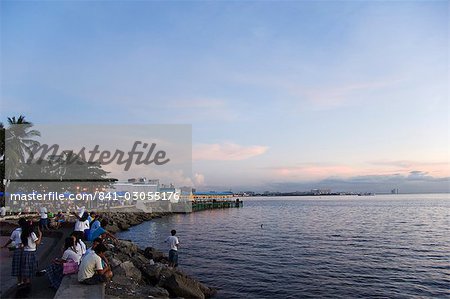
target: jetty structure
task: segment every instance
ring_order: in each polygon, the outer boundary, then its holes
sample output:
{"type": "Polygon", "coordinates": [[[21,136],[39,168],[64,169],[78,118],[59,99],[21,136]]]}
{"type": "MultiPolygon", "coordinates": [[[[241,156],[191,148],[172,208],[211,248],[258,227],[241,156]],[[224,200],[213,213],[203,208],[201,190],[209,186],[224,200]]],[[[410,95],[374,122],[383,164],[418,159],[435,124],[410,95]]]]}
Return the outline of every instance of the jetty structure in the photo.
{"type": "Polygon", "coordinates": [[[101,203],[102,207],[106,209],[117,209],[133,207],[137,209],[148,213],[157,212],[186,213],[197,211],[212,209],[235,208],[243,207],[243,201],[238,198],[232,191],[224,191],[220,192],[214,191],[200,192],[191,187],[177,187],[172,184],[167,185],[161,184],[158,179],[153,179],[149,180],[144,177],[136,179],[130,179],[126,182],[115,182],[111,188],[105,191],[112,193],[115,200],[101,203]]]}
{"type": "Polygon", "coordinates": [[[243,207],[243,201],[235,197],[234,193],[230,191],[218,192],[212,191],[207,192],[193,192],[192,197],[192,210],[197,211],[210,209],[225,208],[236,208],[243,207]]]}

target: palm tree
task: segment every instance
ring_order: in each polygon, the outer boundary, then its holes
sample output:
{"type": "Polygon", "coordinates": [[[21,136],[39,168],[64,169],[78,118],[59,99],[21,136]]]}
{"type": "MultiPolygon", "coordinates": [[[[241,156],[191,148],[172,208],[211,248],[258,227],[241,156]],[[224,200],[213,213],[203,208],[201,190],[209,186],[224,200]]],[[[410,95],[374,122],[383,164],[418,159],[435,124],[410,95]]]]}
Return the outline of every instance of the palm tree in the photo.
{"type": "Polygon", "coordinates": [[[33,138],[41,136],[39,131],[32,129],[33,125],[32,123],[25,120],[25,116],[21,115],[16,119],[16,117],[8,118],[8,129],[4,130],[5,136],[5,152],[6,156],[5,158],[7,166],[5,170],[6,179],[19,178],[21,171],[21,164],[27,160],[27,156],[32,158],[32,152],[30,148],[34,146],[39,146],[39,142],[33,139],[33,138]]]}

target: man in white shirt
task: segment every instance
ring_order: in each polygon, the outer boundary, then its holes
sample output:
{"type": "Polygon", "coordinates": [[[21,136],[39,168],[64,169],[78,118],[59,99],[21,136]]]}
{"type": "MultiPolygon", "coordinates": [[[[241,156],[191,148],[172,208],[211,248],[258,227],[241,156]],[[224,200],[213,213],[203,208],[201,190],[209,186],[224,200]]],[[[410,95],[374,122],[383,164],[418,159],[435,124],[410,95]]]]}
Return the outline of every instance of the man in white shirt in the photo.
{"type": "Polygon", "coordinates": [[[94,250],[94,251],[84,257],[81,261],[78,272],[78,281],[81,283],[90,285],[103,283],[109,280],[113,275],[111,270],[106,261],[105,253],[107,249],[105,245],[99,244],[94,250]]]}
{"type": "Polygon", "coordinates": [[[170,236],[164,241],[167,243],[169,243],[169,267],[177,267],[178,265],[178,253],[179,241],[177,237],[175,236],[176,234],[176,230],[172,230],[171,232],[171,236],[170,236]]]}
{"type": "Polygon", "coordinates": [[[6,216],[6,207],[4,206],[3,205],[0,209],[0,215],[2,218],[6,216]]]}
{"type": "Polygon", "coordinates": [[[49,230],[48,223],[48,216],[47,214],[48,212],[46,207],[41,207],[40,210],[40,220],[39,225],[42,231],[44,229],[49,230]]]}

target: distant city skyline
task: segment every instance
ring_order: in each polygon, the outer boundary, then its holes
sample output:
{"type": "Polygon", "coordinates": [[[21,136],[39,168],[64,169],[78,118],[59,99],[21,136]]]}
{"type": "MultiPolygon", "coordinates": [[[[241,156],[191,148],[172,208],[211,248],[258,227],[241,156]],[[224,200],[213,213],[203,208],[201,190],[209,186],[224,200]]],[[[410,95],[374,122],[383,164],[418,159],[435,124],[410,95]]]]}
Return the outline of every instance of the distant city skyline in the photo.
{"type": "Polygon", "coordinates": [[[318,187],[335,191],[386,192],[398,187],[401,192],[450,192],[449,95],[449,1],[343,2],[279,1],[211,2],[116,1],[104,2],[66,1],[1,1],[1,120],[22,114],[35,124],[192,124],[192,182],[198,190],[306,191],[318,187]]]}

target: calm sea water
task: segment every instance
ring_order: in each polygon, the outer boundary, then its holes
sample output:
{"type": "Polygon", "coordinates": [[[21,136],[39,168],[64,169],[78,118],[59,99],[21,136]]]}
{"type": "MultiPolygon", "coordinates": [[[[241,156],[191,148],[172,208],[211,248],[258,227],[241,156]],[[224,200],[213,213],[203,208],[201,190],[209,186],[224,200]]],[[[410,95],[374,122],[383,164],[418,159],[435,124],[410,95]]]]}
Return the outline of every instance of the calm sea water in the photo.
{"type": "Polygon", "coordinates": [[[133,240],[142,247],[151,246],[167,251],[163,242],[172,229],[177,229],[180,242],[180,267],[206,283],[219,289],[218,298],[365,298],[370,297],[403,298],[450,298],[450,194],[434,195],[400,195],[357,197],[320,197],[258,198],[245,199],[243,208],[206,211],[183,215],[177,215],[144,223],[126,232],[120,233],[119,237],[133,240]]]}

